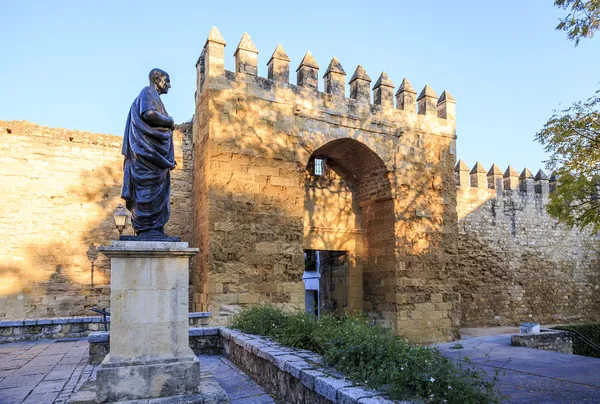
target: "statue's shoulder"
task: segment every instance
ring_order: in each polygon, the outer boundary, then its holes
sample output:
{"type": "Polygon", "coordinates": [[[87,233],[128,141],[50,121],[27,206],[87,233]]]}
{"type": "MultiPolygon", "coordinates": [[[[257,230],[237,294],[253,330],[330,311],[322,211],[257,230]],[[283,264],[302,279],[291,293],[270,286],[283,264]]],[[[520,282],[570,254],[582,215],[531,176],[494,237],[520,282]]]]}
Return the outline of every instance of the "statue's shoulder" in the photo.
{"type": "Polygon", "coordinates": [[[136,99],[136,102],[143,104],[156,104],[157,100],[161,100],[157,92],[154,87],[150,86],[147,86],[143,88],[142,89],[136,99]]]}
{"type": "Polygon", "coordinates": [[[142,89],[140,92],[138,97],[147,96],[152,96],[154,92],[156,92],[153,87],[149,86],[147,86],[143,88],[142,89]]]}

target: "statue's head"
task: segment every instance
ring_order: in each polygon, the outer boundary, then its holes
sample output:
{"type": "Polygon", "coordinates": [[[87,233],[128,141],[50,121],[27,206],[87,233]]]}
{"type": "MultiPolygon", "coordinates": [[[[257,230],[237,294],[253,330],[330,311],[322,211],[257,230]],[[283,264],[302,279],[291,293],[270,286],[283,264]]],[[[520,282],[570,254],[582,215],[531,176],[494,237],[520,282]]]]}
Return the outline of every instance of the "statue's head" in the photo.
{"type": "Polygon", "coordinates": [[[155,87],[159,94],[166,94],[171,87],[169,74],[164,71],[160,69],[155,68],[150,71],[149,75],[150,85],[155,87]]]}

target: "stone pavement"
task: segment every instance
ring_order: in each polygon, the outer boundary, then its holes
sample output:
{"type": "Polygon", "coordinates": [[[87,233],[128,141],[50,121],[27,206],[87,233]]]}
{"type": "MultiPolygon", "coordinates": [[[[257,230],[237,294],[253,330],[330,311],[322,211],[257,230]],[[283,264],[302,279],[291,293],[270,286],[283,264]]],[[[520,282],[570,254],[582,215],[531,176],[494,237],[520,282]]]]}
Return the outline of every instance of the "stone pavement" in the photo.
{"type": "Polygon", "coordinates": [[[259,404],[276,403],[264,390],[226,358],[220,355],[198,355],[200,362],[202,371],[208,371],[214,374],[216,379],[227,393],[230,399],[232,404],[259,404]]]}
{"type": "Polygon", "coordinates": [[[44,340],[20,342],[0,345],[0,404],[39,404],[66,403],[71,394],[76,387],[90,376],[94,367],[88,364],[88,344],[86,340],[77,339],[73,340],[44,340]]]}
{"type": "Polygon", "coordinates": [[[479,337],[465,338],[459,341],[464,349],[451,349],[457,342],[441,344],[437,346],[446,356],[455,359],[468,357],[471,362],[485,370],[488,375],[493,375],[496,368],[505,374],[501,374],[496,386],[507,397],[506,402],[518,404],[531,403],[600,403],[600,359],[528,348],[510,346],[510,334],[479,337]]]}
{"type": "MultiPolygon", "coordinates": [[[[0,345],[0,404],[39,404],[66,403],[73,392],[89,379],[96,376],[94,370],[96,366],[88,365],[88,344],[86,339],[76,339],[74,340],[46,340],[19,342],[0,345]]],[[[201,370],[211,372],[229,396],[232,404],[258,404],[275,403],[275,401],[247,376],[223,356],[217,355],[200,355],[201,370]]]]}

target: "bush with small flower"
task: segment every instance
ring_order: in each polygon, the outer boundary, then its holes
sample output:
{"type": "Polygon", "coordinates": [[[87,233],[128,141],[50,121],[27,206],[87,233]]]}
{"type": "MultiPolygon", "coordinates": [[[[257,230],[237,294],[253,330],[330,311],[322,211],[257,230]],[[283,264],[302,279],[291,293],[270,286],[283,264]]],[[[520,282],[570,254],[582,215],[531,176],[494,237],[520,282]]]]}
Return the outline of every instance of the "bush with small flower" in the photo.
{"type": "Polygon", "coordinates": [[[324,316],[317,318],[304,312],[286,313],[274,307],[268,305],[245,309],[233,319],[233,327],[243,332],[270,337],[284,345],[310,350],[322,355],[328,364],[334,367],[356,383],[383,390],[393,399],[409,399],[417,397],[427,403],[491,404],[500,402],[500,396],[494,386],[497,375],[490,377],[482,370],[461,362],[455,363],[444,357],[438,349],[411,344],[381,327],[370,325],[364,318],[324,316]]]}

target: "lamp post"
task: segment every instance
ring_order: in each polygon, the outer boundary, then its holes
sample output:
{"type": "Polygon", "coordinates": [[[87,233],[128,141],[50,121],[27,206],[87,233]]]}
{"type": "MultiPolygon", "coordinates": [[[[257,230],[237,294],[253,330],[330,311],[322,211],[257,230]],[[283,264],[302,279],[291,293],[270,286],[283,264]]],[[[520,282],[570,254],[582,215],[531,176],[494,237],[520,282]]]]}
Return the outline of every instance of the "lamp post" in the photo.
{"type": "Polygon", "coordinates": [[[116,208],[112,215],[114,220],[114,222],[119,232],[119,236],[121,236],[124,229],[127,223],[127,220],[128,216],[126,211],[122,204],[119,204],[116,208]]]}

